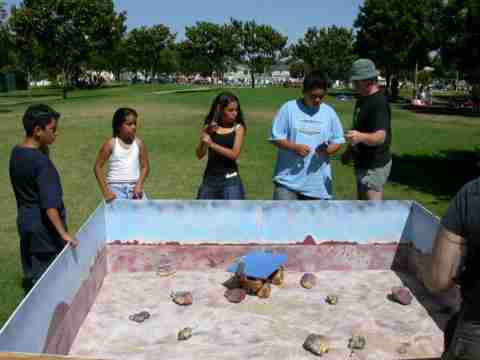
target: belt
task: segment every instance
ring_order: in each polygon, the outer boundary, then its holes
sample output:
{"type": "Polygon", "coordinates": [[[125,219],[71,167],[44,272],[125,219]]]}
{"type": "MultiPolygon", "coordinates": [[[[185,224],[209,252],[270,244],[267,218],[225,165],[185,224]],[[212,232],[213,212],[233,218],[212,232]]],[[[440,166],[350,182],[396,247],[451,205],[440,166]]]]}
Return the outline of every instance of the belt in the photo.
{"type": "Polygon", "coordinates": [[[238,176],[238,173],[236,172],[232,172],[234,173],[227,173],[225,176],[226,180],[227,179],[238,176]]]}

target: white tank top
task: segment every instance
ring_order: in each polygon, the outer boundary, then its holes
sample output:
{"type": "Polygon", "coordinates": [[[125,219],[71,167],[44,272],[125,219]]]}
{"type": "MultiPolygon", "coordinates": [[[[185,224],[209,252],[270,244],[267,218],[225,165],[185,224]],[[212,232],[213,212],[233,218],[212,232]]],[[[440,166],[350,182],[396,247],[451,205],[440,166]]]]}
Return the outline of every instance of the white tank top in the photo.
{"type": "Polygon", "coordinates": [[[115,137],[112,153],[108,161],[107,183],[136,183],[140,175],[140,152],[138,144],[136,140],[126,148],[119,143],[119,139],[115,137]]]}

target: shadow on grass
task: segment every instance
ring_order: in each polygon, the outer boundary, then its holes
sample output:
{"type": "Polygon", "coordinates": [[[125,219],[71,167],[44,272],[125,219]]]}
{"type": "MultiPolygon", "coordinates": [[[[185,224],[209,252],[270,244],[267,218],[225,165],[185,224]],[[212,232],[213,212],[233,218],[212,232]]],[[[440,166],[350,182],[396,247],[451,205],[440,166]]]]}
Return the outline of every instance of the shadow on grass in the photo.
{"type": "Polygon", "coordinates": [[[194,88],[190,89],[186,89],[176,90],[172,90],[172,94],[179,95],[189,94],[196,93],[203,93],[216,91],[220,92],[221,91],[226,91],[228,90],[223,90],[220,88],[211,88],[197,89],[194,88]]]}
{"type": "Polygon", "coordinates": [[[102,93],[104,94],[93,94],[85,95],[81,94],[77,95],[67,95],[67,99],[63,99],[63,97],[59,99],[56,99],[56,103],[57,102],[67,101],[65,102],[73,101],[77,101],[85,99],[97,99],[102,98],[111,97],[114,95],[102,93]]]}
{"type": "Polygon", "coordinates": [[[47,97],[57,96],[61,96],[61,91],[55,91],[51,90],[53,91],[38,93],[39,92],[34,92],[30,95],[27,93],[19,94],[15,94],[0,96],[0,99],[18,99],[27,100],[35,98],[35,99],[47,97]]]}
{"type": "Polygon", "coordinates": [[[449,201],[458,191],[464,184],[480,176],[480,168],[476,165],[480,158],[480,148],[471,151],[451,150],[443,151],[439,153],[431,155],[397,155],[393,154],[393,160],[392,171],[389,179],[393,182],[405,185],[418,191],[434,195],[436,198],[449,201]]]}

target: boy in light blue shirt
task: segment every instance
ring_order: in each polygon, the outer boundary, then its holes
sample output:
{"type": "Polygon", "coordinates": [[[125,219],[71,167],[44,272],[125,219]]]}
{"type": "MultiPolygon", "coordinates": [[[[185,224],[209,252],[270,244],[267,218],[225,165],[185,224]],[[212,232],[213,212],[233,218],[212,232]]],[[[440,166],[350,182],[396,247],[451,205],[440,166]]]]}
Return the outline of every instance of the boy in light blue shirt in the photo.
{"type": "Polygon", "coordinates": [[[332,198],[332,174],[330,162],[330,156],[336,153],[345,142],[343,128],[335,110],[323,102],[327,92],[327,82],[319,72],[312,72],[305,77],[303,85],[303,98],[287,102],[281,107],[274,120],[270,139],[279,149],[273,180],[274,184],[274,200],[327,200],[332,198]]]}

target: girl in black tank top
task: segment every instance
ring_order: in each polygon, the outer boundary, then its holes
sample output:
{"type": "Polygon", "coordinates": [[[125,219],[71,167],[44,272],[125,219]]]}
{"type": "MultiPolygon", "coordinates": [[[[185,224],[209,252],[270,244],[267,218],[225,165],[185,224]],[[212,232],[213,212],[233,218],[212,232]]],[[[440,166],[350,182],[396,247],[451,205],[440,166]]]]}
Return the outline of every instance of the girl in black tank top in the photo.
{"type": "Polygon", "coordinates": [[[240,105],[239,99],[231,93],[227,92],[223,92],[216,97],[206,118],[201,133],[200,141],[196,149],[196,154],[198,159],[202,159],[208,152],[208,162],[204,173],[203,180],[198,192],[197,199],[222,199],[226,200],[245,199],[245,194],[242,182],[239,173],[238,166],[236,161],[240,154],[245,134],[246,127],[240,105]]]}

